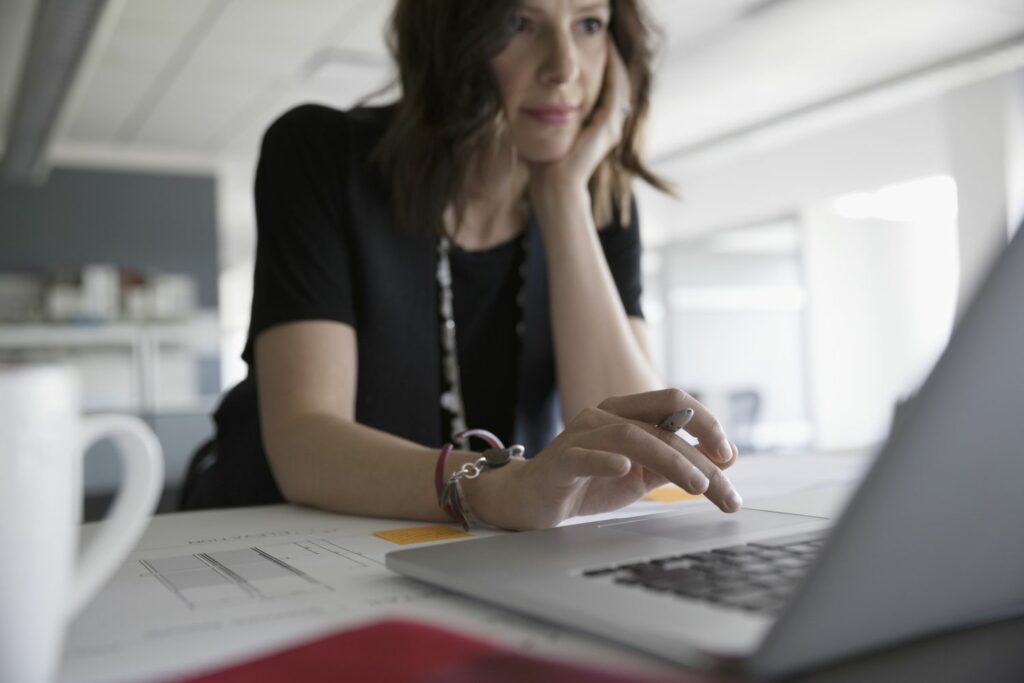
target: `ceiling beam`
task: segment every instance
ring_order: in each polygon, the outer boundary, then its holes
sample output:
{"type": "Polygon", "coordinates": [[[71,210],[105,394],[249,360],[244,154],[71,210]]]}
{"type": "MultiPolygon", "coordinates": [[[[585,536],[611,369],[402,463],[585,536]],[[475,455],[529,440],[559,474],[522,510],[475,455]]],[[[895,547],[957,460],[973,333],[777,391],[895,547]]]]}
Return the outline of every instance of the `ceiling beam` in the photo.
{"type": "Polygon", "coordinates": [[[42,182],[47,172],[44,160],[70,87],[73,82],[107,0],[41,0],[36,9],[30,42],[5,137],[6,142],[3,159],[0,163],[0,177],[9,182],[26,184],[42,182]]]}
{"type": "Polygon", "coordinates": [[[776,145],[817,130],[821,130],[953,90],[1024,66],[1024,34],[1018,34],[998,43],[884,79],[880,81],[722,133],[713,137],[655,155],[650,162],[656,165],[687,163],[695,164],[743,154],[751,150],[776,145]]]}

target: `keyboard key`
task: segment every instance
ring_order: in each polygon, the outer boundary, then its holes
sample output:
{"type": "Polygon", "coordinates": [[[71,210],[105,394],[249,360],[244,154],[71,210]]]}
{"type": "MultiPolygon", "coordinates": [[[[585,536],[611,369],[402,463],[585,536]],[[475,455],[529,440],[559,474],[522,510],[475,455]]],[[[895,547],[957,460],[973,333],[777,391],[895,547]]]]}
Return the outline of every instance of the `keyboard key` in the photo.
{"type": "Polygon", "coordinates": [[[806,567],[808,563],[807,561],[800,558],[793,557],[789,558],[784,558],[774,561],[776,566],[781,569],[802,569],[806,567]]]}
{"type": "Polygon", "coordinates": [[[731,556],[739,556],[755,554],[758,552],[758,549],[749,545],[738,545],[736,546],[726,547],[712,550],[712,554],[717,554],[731,556]]]}
{"type": "Polygon", "coordinates": [[[717,589],[708,597],[714,601],[731,601],[746,600],[765,593],[765,588],[749,584],[745,584],[739,583],[717,589]]]}
{"type": "Polygon", "coordinates": [[[816,532],[808,532],[769,539],[749,544],[760,548],[775,548],[786,545],[805,542],[824,541],[823,532],[818,531],[816,532]]]}
{"type": "Polygon", "coordinates": [[[676,587],[673,591],[676,595],[696,599],[708,599],[715,593],[713,588],[709,583],[699,584],[695,583],[676,587]]]}
{"type": "Polygon", "coordinates": [[[583,576],[590,577],[594,577],[603,576],[614,573],[618,570],[614,567],[601,567],[603,568],[598,568],[587,570],[583,572],[583,576]]]}
{"type": "Polygon", "coordinates": [[[648,578],[640,581],[640,585],[650,590],[659,591],[673,591],[677,586],[678,582],[661,577],[657,578],[648,578]]]}
{"type": "Polygon", "coordinates": [[[682,558],[687,559],[698,561],[704,561],[713,560],[717,558],[712,552],[708,551],[703,552],[691,553],[683,555],[682,558]]]}
{"type": "Polygon", "coordinates": [[[685,569],[649,572],[640,576],[640,583],[645,586],[657,590],[671,590],[677,587],[693,585],[707,585],[709,581],[705,574],[685,569]]]}
{"type": "Polygon", "coordinates": [[[614,583],[625,586],[638,586],[650,591],[684,598],[707,601],[756,612],[776,612],[802,579],[824,540],[819,531],[814,534],[799,534],[752,544],[737,545],[705,551],[668,555],[648,560],[628,562],[617,566],[597,567],[582,572],[587,577],[613,576],[614,583]]]}
{"type": "MultiPolygon", "coordinates": [[[[745,568],[752,566],[756,566],[763,565],[767,563],[770,564],[771,561],[767,561],[759,555],[747,555],[743,556],[732,556],[731,558],[734,562],[735,565],[745,568]]],[[[793,555],[788,554],[784,556],[787,558],[793,557],[793,555]]]]}
{"type": "Polygon", "coordinates": [[[710,578],[716,582],[725,582],[745,580],[747,575],[745,572],[733,569],[734,570],[724,570],[711,573],[710,578]]]}
{"type": "Polygon", "coordinates": [[[796,580],[777,575],[769,576],[755,577],[750,581],[764,589],[774,591],[787,591],[796,585],[796,580]]]}
{"type": "Polygon", "coordinates": [[[642,585],[669,589],[677,587],[682,587],[700,585],[710,585],[711,582],[703,575],[695,573],[677,572],[669,572],[662,574],[655,574],[644,577],[642,581],[642,585]]]}
{"type": "Polygon", "coordinates": [[[819,546],[808,543],[798,543],[800,544],[795,544],[783,546],[783,549],[802,556],[816,556],[820,550],[819,546]]]}
{"type": "Polygon", "coordinates": [[[692,580],[707,581],[707,575],[689,568],[681,568],[663,572],[663,576],[681,581],[692,580]]]}
{"type": "Polygon", "coordinates": [[[781,608],[785,601],[784,597],[771,593],[760,593],[762,594],[728,600],[728,604],[752,611],[761,612],[774,612],[781,608]]]}

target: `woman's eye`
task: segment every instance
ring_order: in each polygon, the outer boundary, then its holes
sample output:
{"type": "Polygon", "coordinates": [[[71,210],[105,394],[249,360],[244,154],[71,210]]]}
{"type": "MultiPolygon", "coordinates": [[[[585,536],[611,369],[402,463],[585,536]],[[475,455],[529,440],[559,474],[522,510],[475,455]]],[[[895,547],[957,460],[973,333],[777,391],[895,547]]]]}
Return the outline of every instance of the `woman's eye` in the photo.
{"type": "Polygon", "coordinates": [[[516,33],[524,33],[528,31],[531,27],[530,20],[525,17],[521,16],[517,16],[513,22],[513,31],[516,33]]]}
{"type": "Polygon", "coordinates": [[[593,17],[581,19],[580,25],[584,33],[589,34],[596,34],[601,32],[605,25],[601,19],[593,17]]]}

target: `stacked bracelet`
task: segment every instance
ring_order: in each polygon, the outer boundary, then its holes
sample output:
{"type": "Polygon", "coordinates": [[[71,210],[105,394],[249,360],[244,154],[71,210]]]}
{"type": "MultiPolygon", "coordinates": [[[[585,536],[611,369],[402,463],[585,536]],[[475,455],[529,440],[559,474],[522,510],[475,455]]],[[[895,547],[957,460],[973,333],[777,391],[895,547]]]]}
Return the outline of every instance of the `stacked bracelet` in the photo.
{"type": "Polygon", "coordinates": [[[441,450],[435,468],[435,486],[440,507],[461,524],[464,530],[480,523],[469,507],[462,492],[461,483],[462,479],[475,479],[484,470],[502,467],[513,458],[521,458],[525,450],[522,445],[514,445],[506,448],[498,437],[486,430],[472,429],[454,435],[455,440],[459,441],[475,436],[487,442],[492,447],[483,453],[481,457],[474,461],[466,463],[444,481],[444,465],[453,448],[453,443],[446,443],[441,450]]]}

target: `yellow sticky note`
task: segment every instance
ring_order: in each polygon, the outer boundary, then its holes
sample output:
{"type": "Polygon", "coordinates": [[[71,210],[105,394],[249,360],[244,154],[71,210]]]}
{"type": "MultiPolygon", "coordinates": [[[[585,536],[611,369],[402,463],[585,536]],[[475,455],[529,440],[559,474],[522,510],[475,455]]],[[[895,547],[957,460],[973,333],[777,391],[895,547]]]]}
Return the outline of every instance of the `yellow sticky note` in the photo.
{"type": "Polygon", "coordinates": [[[643,499],[647,501],[662,503],[669,503],[697,499],[701,497],[700,495],[692,494],[673,484],[668,484],[655,489],[648,493],[643,499]]]}
{"type": "Polygon", "coordinates": [[[443,525],[435,525],[435,526],[415,527],[385,530],[373,532],[373,535],[390,542],[402,545],[468,537],[472,534],[443,525]]]}

